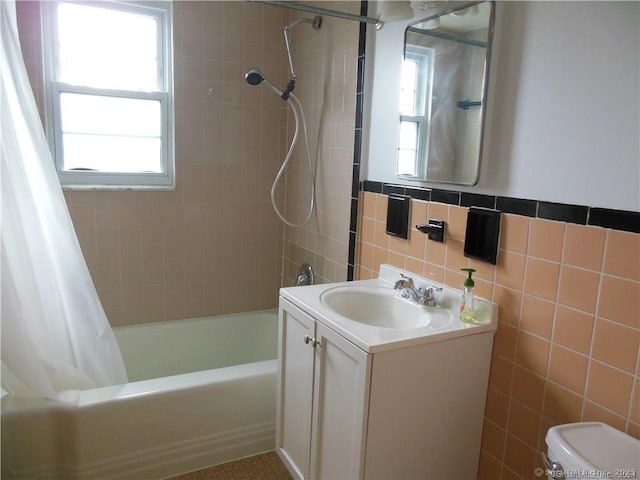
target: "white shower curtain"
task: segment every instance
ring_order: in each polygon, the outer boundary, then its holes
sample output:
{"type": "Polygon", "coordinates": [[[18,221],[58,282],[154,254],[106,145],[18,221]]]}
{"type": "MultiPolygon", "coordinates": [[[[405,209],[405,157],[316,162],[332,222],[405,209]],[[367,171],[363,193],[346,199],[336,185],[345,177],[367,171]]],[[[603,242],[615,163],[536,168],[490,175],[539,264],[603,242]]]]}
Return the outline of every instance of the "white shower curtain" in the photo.
{"type": "Polygon", "coordinates": [[[17,396],[38,396],[67,401],[73,400],[75,392],[92,387],[126,383],[127,379],[120,351],[97,294],[79,246],[50,154],[20,50],[14,1],[0,0],[0,106],[1,124],[0,155],[1,213],[0,222],[1,244],[1,350],[3,387],[17,396]]]}

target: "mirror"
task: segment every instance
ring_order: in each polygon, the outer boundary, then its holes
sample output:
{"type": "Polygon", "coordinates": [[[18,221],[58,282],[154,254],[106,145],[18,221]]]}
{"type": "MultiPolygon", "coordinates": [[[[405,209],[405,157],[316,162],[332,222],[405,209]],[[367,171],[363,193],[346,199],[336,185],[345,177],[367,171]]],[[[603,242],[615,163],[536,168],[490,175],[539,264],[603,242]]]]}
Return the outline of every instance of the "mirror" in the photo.
{"type": "Polygon", "coordinates": [[[396,174],[403,179],[470,185],[476,184],[479,178],[487,92],[489,62],[494,20],[494,1],[466,3],[411,24],[406,28],[404,55],[401,74],[400,129],[396,174]]]}

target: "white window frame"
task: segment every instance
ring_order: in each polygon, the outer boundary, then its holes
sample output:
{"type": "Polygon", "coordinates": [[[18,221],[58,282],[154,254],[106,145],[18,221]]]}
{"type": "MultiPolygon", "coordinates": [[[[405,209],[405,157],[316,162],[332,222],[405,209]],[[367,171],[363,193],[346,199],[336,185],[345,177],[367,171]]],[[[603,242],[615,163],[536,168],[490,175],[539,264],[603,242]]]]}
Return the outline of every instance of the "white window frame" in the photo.
{"type": "Polygon", "coordinates": [[[405,59],[409,59],[416,62],[418,66],[416,82],[416,86],[415,105],[412,114],[400,113],[400,122],[415,123],[417,126],[417,140],[415,166],[416,175],[406,174],[397,174],[401,177],[421,177],[427,168],[430,133],[431,101],[434,69],[435,53],[432,49],[424,47],[415,47],[405,52],[405,59]]]}
{"type": "Polygon", "coordinates": [[[43,13],[43,45],[45,72],[46,118],[48,139],[59,179],[64,189],[148,189],[171,190],[175,188],[174,144],[174,119],[172,41],[172,4],[166,1],[125,2],[109,0],[92,1],[53,0],[42,3],[43,13]],[[113,9],[123,12],[137,13],[155,17],[158,22],[158,83],[160,87],[158,91],[143,91],[121,90],[74,85],[57,81],[57,74],[59,61],[57,47],[57,3],[74,3],[113,9]],[[76,171],[64,170],[60,97],[62,93],[75,93],[159,101],[161,112],[161,172],[130,172],[76,171]]]}

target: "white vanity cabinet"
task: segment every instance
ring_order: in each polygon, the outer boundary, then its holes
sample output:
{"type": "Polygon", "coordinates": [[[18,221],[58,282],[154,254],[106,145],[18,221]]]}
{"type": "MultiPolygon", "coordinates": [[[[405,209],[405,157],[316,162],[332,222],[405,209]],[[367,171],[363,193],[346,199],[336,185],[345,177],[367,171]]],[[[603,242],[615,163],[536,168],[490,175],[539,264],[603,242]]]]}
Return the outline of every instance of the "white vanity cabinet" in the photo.
{"type": "Polygon", "coordinates": [[[363,449],[365,437],[366,404],[364,400],[368,395],[368,379],[370,356],[365,352],[286,300],[281,299],[279,322],[279,361],[277,423],[277,451],[294,476],[301,479],[314,478],[360,478],[363,464],[363,449]]]}
{"type": "MultiPolygon", "coordinates": [[[[468,326],[459,321],[453,304],[446,299],[459,301],[459,292],[442,292],[443,304],[451,304],[452,314],[449,323],[404,331],[361,327],[327,310],[318,299],[334,285],[281,288],[279,314],[279,357],[276,435],[276,451],[295,479],[394,479],[476,479],[493,340],[497,319],[497,309],[494,304],[482,301],[488,321],[485,325],[468,326]]],[[[381,280],[345,282],[344,286],[351,285],[393,289],[393,285],[381,280]]]]}

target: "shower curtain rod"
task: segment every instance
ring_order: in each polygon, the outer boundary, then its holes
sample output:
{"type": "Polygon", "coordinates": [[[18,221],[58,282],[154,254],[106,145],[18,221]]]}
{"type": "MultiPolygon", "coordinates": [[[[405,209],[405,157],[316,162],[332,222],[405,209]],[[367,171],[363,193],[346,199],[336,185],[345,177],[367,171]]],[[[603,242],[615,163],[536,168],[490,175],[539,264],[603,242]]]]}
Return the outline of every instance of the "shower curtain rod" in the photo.
{"type": "Polygon", "coordinates": [[[276,6],[298,10],[319,15],[323,15],[362,22],[375,24],[377,30],[381,29],[384,24],[385,23],[378,18],[370,17],[352,14],[344,12],[306,5],[288,1],[264,0],[248,0],[254,3],[257,3],[276,6]]]}
{"type": "Polygon", "coordinates": [[[419,33],[423,35],[428,35],[434,37],[452,41],[461,44],[483,48],[488,48],[488,43],[478,40],[467,38],[460,37],[441,32],[436,31],[431,29],[425,29],[413,27],[409,27],[409,32],[415,33],[419,33]]]}

